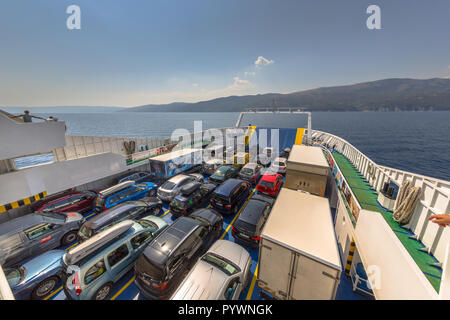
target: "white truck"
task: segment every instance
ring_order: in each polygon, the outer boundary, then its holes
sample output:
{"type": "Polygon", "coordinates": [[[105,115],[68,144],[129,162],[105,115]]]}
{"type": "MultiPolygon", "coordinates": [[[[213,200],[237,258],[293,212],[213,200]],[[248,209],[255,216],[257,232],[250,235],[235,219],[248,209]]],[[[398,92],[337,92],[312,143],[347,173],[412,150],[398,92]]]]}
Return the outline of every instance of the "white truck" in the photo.
{"type": "Polygon", "coordinates": [[[259,256],[257,282],[262,291],[276,299],[291,300],[328,300],[335,299],[336,292],[340,279],[342,268],[328,200],[325,198],[286,188],[282,188],[273,207],[269,217],[262,231],[259,247],[259,256]]]}

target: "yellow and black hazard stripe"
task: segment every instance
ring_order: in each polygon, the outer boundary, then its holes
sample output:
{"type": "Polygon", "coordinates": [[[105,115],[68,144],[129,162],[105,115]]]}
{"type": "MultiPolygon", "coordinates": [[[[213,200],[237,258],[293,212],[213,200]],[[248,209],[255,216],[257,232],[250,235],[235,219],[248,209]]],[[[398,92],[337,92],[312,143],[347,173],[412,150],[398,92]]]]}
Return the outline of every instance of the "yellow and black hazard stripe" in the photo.
{"type": "Polygon", "coordinates": [[[30,197],[26,198],[16,201],[3,205],[0,205],[0,213],[6,212],[6,211],[20,207],[25,205],[29,205],[30,204],[46,197],[47,197],[47,193],[48,192],[44,191],[42,192],[37,194],[30,197]]]}
{"type": "Polygon", "coordinates": [[[356,245],[353,238],[352,237],[352,241],[349,250],[348,259],[347,257],[347,262],[345,270],[345,272],[348,276],[350,273],[351,266],[355,251],[356,247],[356,245]]]}

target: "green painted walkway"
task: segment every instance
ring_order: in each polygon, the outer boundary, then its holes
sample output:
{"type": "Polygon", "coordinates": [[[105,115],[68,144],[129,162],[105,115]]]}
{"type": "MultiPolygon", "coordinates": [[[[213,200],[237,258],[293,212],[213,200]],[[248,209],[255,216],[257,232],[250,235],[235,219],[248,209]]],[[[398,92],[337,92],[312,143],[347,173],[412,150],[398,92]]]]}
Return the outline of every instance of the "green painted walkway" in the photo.
{"type": "Polygon", "coordinates": [[[384,218],[388,224],[395,233],[401,242],[435,289],[439,291],[440,282],[442,273],[441,270],[430,265],[437,262],[433,256],[418,250],[424,247],[423,244],[417,241],[408,237],[413,234],[403,228],[392,218],[392,211],[389,211],[382,208],[377,201],[378,194],[372,189],[366,179],[362,176],[348,159],[343,155],[334,151],[332,154],[334,159],[363,209],[379,212],[384,218]]]}

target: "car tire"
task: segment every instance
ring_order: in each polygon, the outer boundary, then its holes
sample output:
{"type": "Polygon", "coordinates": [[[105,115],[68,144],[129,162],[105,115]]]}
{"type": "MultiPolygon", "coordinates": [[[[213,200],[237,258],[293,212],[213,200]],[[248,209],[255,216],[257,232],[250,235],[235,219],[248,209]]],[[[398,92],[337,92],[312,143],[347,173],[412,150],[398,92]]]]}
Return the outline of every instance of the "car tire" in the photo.
{"type": "Polygon", "coordinates": [[[150,197],[154,197],[156,194],[156,189],[153,189],[149,191],[149,195],[150,197]]]}
{"type": "Polygon", "coordinates": [[[36,300],[40,300],[46,296],[53,291],[56,287],[60,280],[57,276],[52,276],[40,282],[33,290],[31,294],[31,299],[36,300]]]}
{"type": "Polygon", "coordinates": [[[94,295],[93,294],[92,300],[104,300],[108,297],[112,290],[112,284],[110,283],[106,283],[98,289],[94,295]]]}
{"type": "Polygon", "coordinates": [[[76,241],[77,239],[77,231],[71,231],[67,233],[62,237],[61,244],[64,246],[68,245],[76,241]]]}

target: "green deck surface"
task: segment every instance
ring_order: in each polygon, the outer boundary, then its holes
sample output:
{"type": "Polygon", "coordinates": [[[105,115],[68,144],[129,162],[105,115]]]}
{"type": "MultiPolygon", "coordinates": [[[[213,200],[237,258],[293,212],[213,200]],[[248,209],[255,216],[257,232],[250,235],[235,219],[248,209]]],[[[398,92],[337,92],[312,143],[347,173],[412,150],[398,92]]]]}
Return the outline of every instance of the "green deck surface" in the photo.
{"type": "Polygon", "coordinates": [[[442,274],[441,270],[430,265],[437,262],[433,256],[418,250],[424,247],[422,243],[408,237],[412,234],[401,227],[392,217],[392,211],[389,211],[382,208],[377,201],[378,193],[372,190],[369,184],[345,156],[336,152],[332,153],[334,159],[352,190],[362,208],[368,210],[379,212],[384,218],[405,248],[422,271],[438,293],[442,274]]]}

